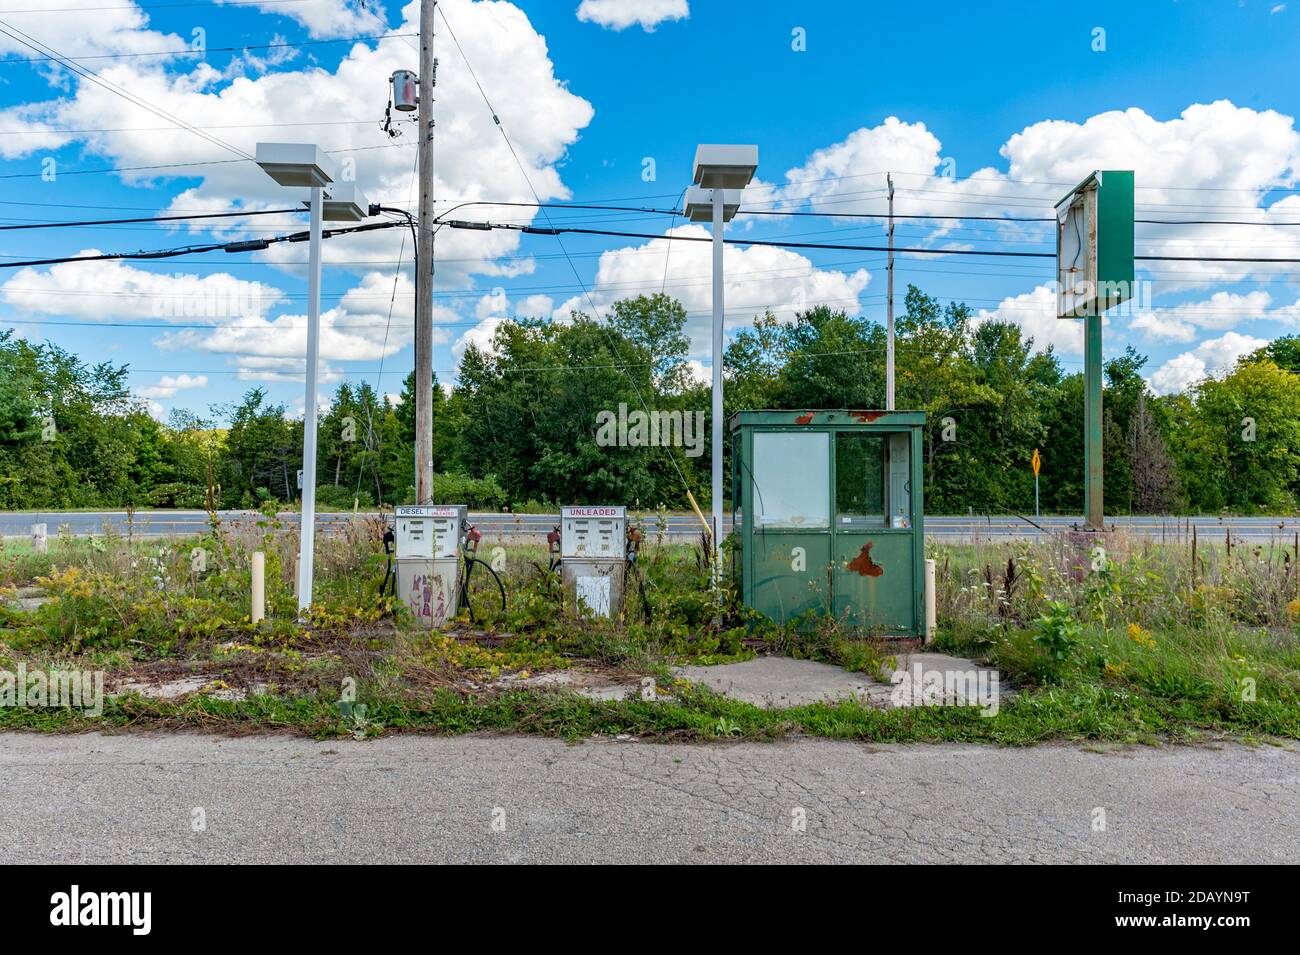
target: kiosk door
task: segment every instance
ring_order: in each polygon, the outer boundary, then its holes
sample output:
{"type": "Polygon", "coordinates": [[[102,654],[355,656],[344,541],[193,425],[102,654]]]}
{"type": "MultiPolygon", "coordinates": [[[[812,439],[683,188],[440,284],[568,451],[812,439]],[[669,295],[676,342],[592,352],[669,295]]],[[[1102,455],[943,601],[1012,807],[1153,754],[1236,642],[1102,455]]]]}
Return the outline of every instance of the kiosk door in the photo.
{"type": "Polygon", "coordinates": [[[810,610],[827,610],[826,584],[831,562],[830,509],[830,435],[825,432],[785,431],[756,431],[753,436],[752,486],[750,504],[753,515],[753,559],[745,572],[751,575],[752,606],[781,623],[810,610]]]}
{"type": "Polygon", "coordinates": [[[837,618],[866,631],[879,633],[910,632],[914,628],[916,596],[912,582],[914,540],[911,529],[910,436],[906,433],[872,433],[841,431],[835,433],[834,458],[834,515],[832,533],[832,611],[837,618]]]}

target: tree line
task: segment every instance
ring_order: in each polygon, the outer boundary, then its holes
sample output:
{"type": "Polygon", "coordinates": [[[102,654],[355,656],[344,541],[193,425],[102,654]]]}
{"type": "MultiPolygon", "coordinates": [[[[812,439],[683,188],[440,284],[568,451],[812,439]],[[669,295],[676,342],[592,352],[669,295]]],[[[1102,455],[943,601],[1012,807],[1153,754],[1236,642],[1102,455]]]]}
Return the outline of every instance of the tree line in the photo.
{"type": "MultiPolygon", "coordinates": [[[[642,440],[610,445],[607,425],[621,407],[679,421],[710,407],[710,387],[692,373],[684,307],[670,296],[658,294],[619,301],[602,321],[578,312],[566,323],[527,319],[501,323],[490,349],[467,346],[453,388],[433,387],[435,497],[484,509],[549,509],[570,501],[685,508],[688,488],[702,507],[709,507],[709,428],[700,449],[642,440]]],[[[202,413],[178,409],[162,424],[130,393],[125,365],[88,364],[50,342],[37,344],[0,332],[0,509],[164,507],[249,507],[297,500],[304,427],[261,389],[202,413]]],[[[927,412],[923,449],[927,512],[1032,512],[1031,452],[1041,450],[1040,504],[1045,512],[1078,513],[1083,505],[1083,374],[1066,371],[1051,348],[1039,352],[1014,323],[976,320],[966,304],[940,302],[912,285],[896,325],[896,407],[927,412]]],[[[1175,395],[1155,396],[1140,375],[1147,359],[1131,348],[1106,363],[1104,387],[1105,501],[1108,513],[1293,512],[1300,497],[1300,336],[1289,335],[1242,359],[1230,372],[1175,395]]],[[[879,408],[884,406],[886,340],[880,324],[819,305],[784,323],[768,312],[735,336],[725,352],[726,415],[742,409],[879,408]]],[[[325,507],[406,503],[414,499],[414,376],[409,374],[396,401],[364,382],[340,384],[319,423],[318,500],[325,507]]]]}

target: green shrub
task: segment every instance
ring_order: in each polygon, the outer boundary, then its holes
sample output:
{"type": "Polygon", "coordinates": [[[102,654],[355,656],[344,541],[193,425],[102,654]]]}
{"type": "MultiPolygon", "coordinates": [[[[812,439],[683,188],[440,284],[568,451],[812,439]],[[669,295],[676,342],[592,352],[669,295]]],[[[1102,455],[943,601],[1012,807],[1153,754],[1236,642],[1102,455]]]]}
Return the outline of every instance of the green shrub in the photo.
{"type": "Polygon", "coordinates": [[[1045,652],[1047,660],[1046,671],[1055,680],[1074,655],[1080,643],[1081,627],[1072,608],[1063,601],[1048,601],[1047,612],[1038,619],[1033,641],[1045,652]]]}

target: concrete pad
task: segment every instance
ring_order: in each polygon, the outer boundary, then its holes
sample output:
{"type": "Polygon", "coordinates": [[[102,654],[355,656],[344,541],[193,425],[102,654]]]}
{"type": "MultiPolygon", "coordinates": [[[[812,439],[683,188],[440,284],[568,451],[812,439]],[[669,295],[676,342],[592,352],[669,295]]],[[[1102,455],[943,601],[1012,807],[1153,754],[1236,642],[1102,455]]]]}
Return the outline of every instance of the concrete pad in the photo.
{"type": "MultiPolygon", "coordinates": [[[[589,699],[600,701],[612,701],[635,700],[641,698],[642,688],[639,682],[616,681],[601,673],[577,670],[558,670],[522,677],[516,674],[504,676],[490,685],[499,688],[561,688],[570,690],[589,699]]],[[[657,692],[655,699],[661,698],[657,692]]]]}
{"type": "Polygon", "coordinates": [[[771,709],[853,698],[872,706],[888,708],[928,705],[967,705],[994,706],[1014,695],[996,669],[978,665],[974,660],[927,652],[897,653],[898,682],[893,681],[895,670],[883,666],[879,680],[826,663],[775,656],[761,657],[735,664],[679,667],[674,672],[683,679],[706,686],[720,694],[771,709]]]}
{"type": "Polygon", "coordinates": [[[815,661],[776,656],[768,656],[737,663],[709,666],[686,666],[675,669],[676,675],[690,682],[707,686],[718,693],[760,706],[778,708],[805,705],[819,702],[857,699],[877,706],[887,706],[891,687],[877,682],[866,674],[850,672],[840,667],[815,661]]]}
{"type": "Polygon", "coordinates": [[[0,600],[22,612],[29,613],[34,611],[52,599],[40,588],[30,586],[18,587],[12,595],[0,595],[0,600]]]}
{"type": "Polygon", "coordinates": [[[233,687],[228,687],[217,689],[206,689],[214,684],[214,678],[210,676],[192,676],[152,683],[140,682],[119,682],[107,696],[115,697],[132,691],[148,698],[168,700],[175,700],[194,693],[201,693],[221,700],[236,701],[245,699],[251,695],[265,695],[271,691],[271,686],[263,684],[253,685],[249,690],[233,687]]]}
{"type": "Polygon", "coordinates": [[[973,660],[935,652],[905,652],[895,655],[896,668],[882,667],[882,678],[891,684],[891,704],[903,707],[923,705],[972,705],[995,706],[1015,694],[996,668],[982,665],[973,660]]]}

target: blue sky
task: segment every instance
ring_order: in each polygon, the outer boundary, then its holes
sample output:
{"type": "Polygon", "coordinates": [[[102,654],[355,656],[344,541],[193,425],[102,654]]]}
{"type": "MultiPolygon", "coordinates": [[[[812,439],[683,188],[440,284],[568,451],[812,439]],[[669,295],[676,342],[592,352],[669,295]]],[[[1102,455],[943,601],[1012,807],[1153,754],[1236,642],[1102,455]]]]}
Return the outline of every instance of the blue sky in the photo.
{"type": "MultiPolygon", "coordinates": [[[[517,0],[516,4],[444,0],[445,14],[519,158],[508,151],[467,66],[439,20],[436,164],[441,209],[463,199],[528,202],[531,198],[671,207],[688,181],[697,142],[747,142],[760,146],[759,180],[744,197],[750,209],[880,214],[885,170],[895,171],[899,214],[1050,217],[1052,201],[1093,168],[1135,168],[1140,218],[1247,219],[1255,226],[1138,226],[1138,250],[1156,254],[1300,258],[1300,222],[1296,11],[1276,2],[997,4],[730,3],[714,0],[517,0]]],[[[52,65],[16,39],[0,36],[0,224],[289,207],[300,201],[239,156],[259,140],[320,142],[373,199],[413,208],[414,129],[394,139],[380,130],[390,71],[417,66],[414,37],[334,42],[413,29],[417,9],[310,0],[144,5],[118,0],[45,0],[0,14],[0,21],[94,72],[118,92],[52,65]]],[[[77,264],[0,272],[0,327],[55,342],[88,360],[130,363],[132,385],[160,416],[175,406],[204,410],[260,385],[292,408],[301,406],[305,247],[284,245],[262,254],[209,253],[152,263],[77,264]]],[[[686,302],[699,371],[708,368],[708,253],[705,245],[648,240],[444,231],[438,241],[436,369],[446,380],[467,340],[485,344],[503,318],[605,308],[621,296],[665,288],[686,302]]],[[[1270,339],[1300,329],[1295,266],[1159,263],[1139,276],[1149,283],[1141,306],[1108,322],[1107,353],[1137,346],[1158,392],[1181,390],[1270,339]]],[[[326,242],[323,394],[346,378],[395,392],[412,364],[410,246],[398,230],[326,242]]],[[[881,320],[885,285],[882,253],[730,248],[727,262],[729,331],[768,307],[783,317],[818,301],[881,320]]],[[[1052,317],[1052,261],[951,255],[900,256],[899,297],[908,283],[1022,326],[1073,370],[1080,365],[1077,324],[1052,317]]],[[[300,215],[163,226],[152,224],[0,233],[2,260],[174,246],[302,229],[300,215]]],[[[1051,225],[950,219],[900,222],[899,245],[940,249],[1053,250],[1051,225]]],[[[880,245],[881,220],[739,216],[732,237],[880,245]]],[[[670,224],[663,216],[559,211],[551,221],[662,235],[670,224]]],[[[474,205],[458,216],[545,224],[538,212],[474,205]]]]}

